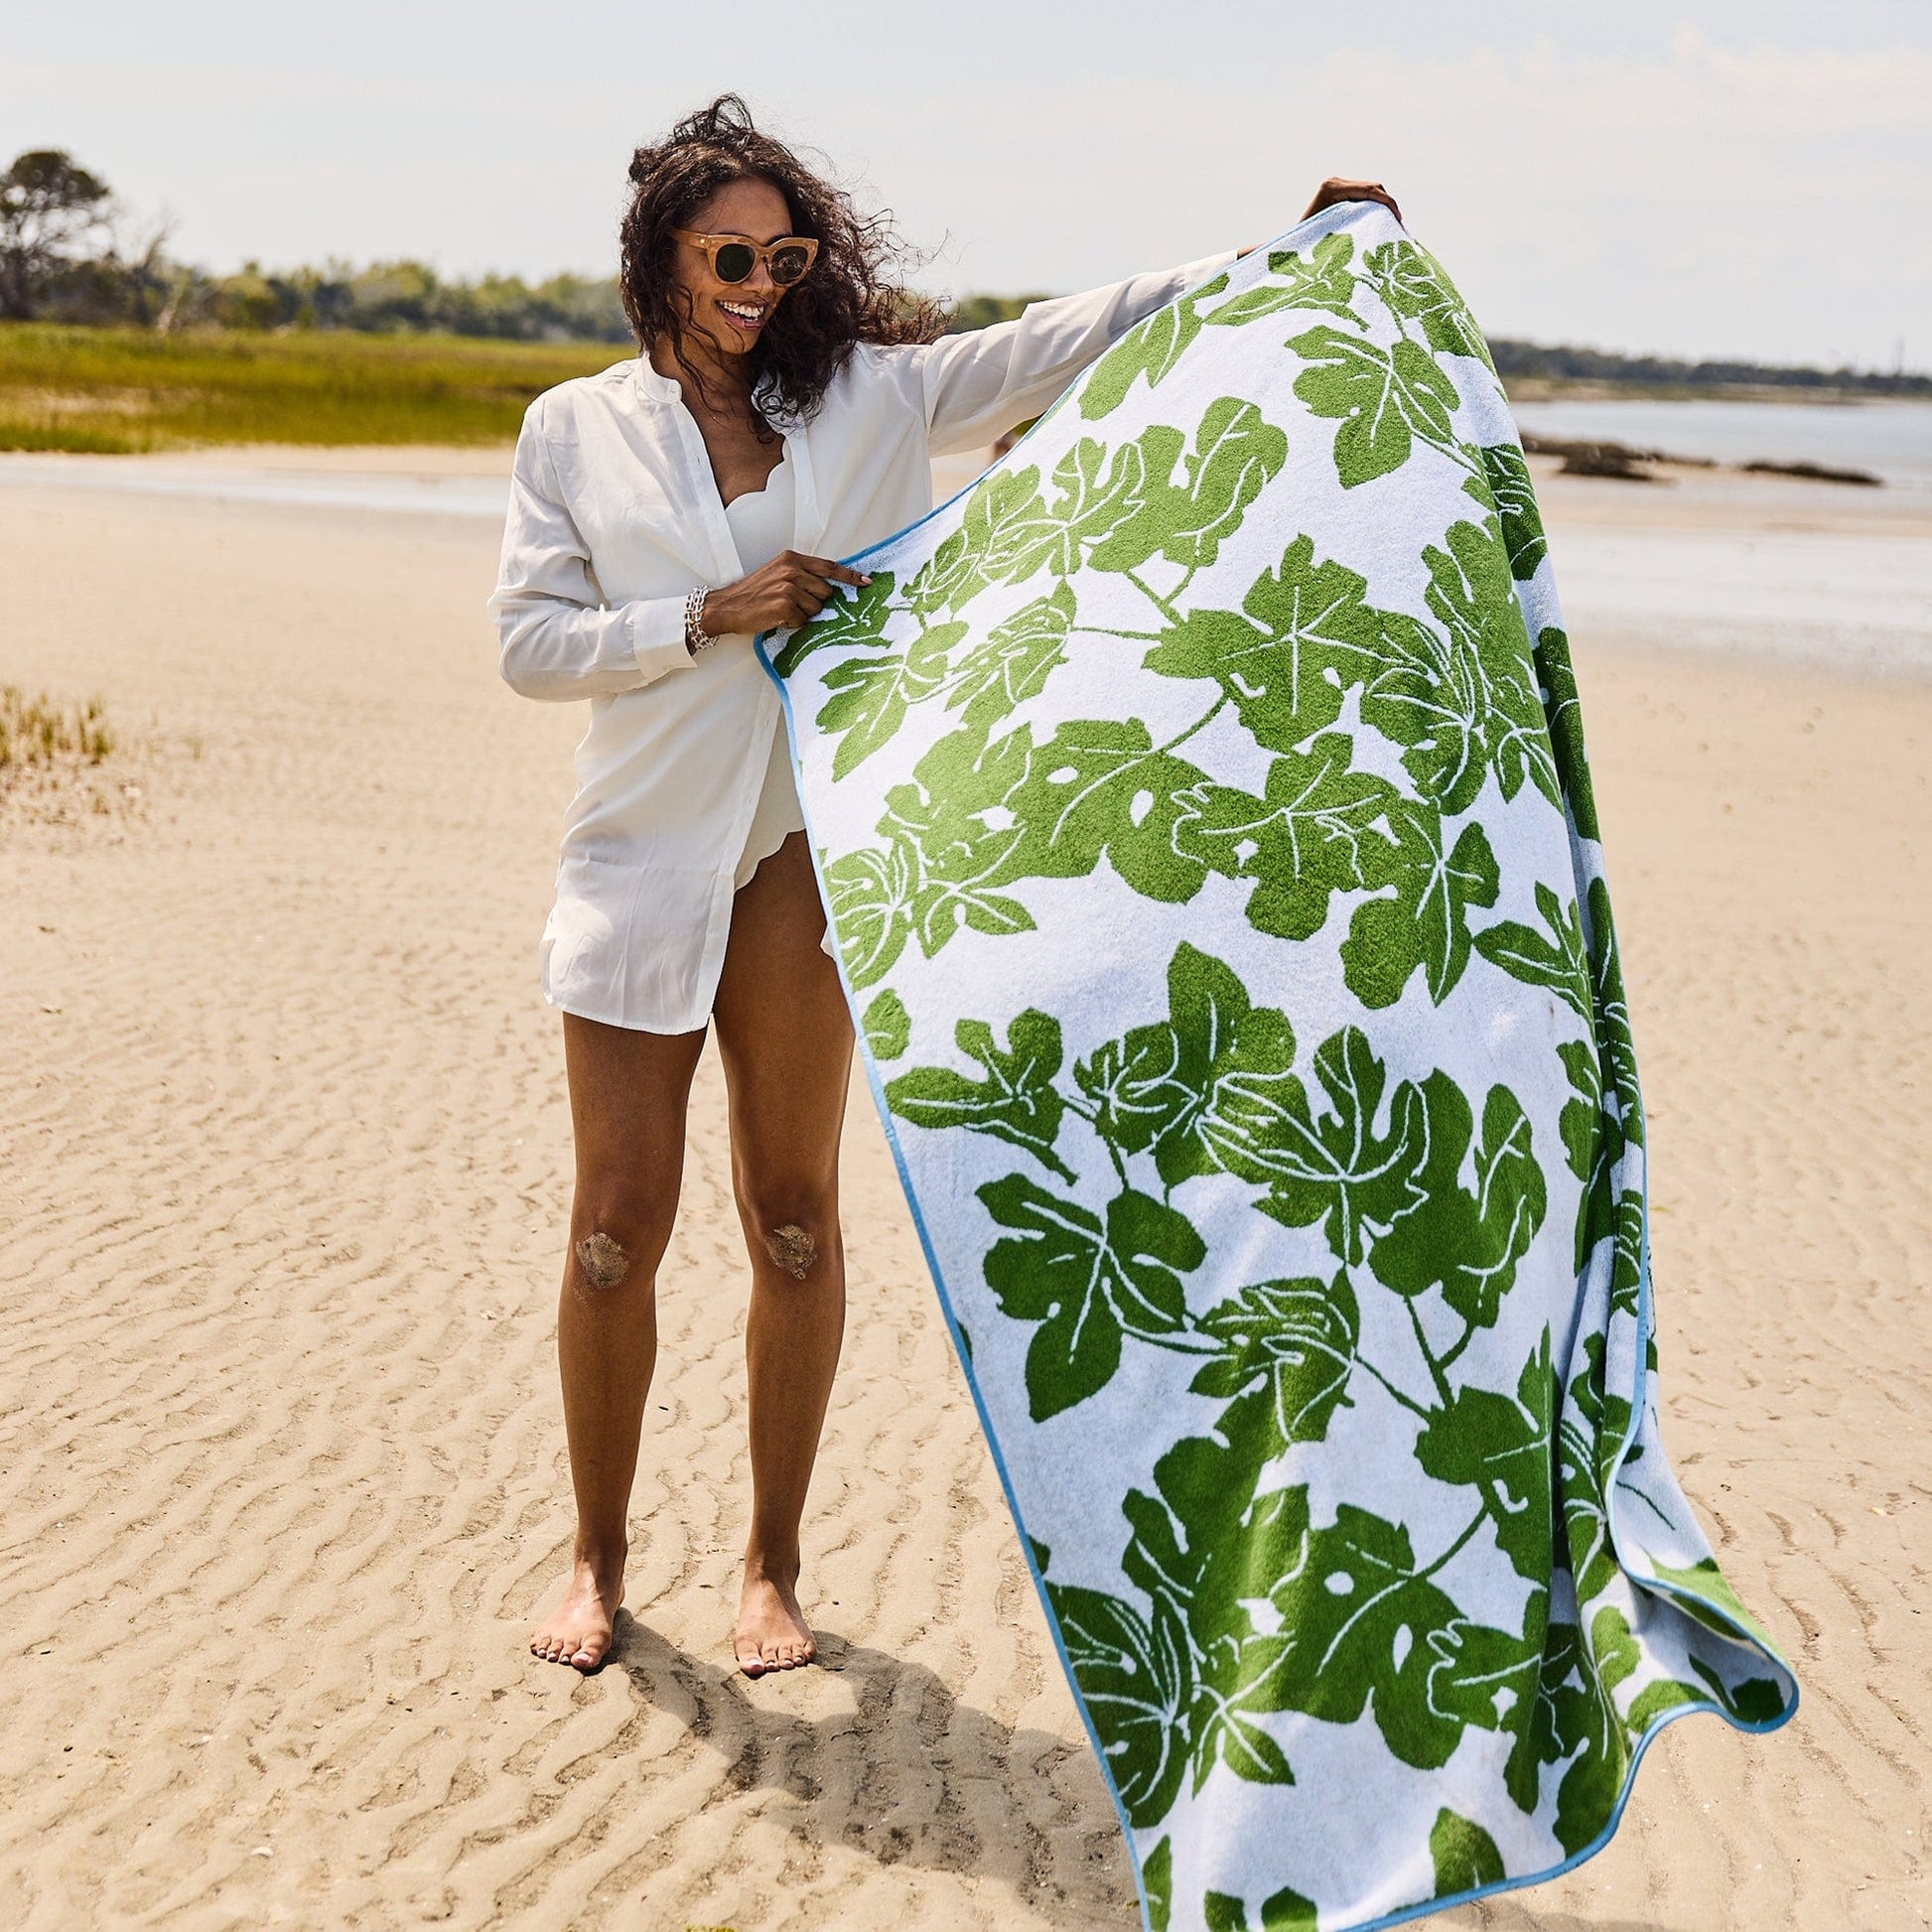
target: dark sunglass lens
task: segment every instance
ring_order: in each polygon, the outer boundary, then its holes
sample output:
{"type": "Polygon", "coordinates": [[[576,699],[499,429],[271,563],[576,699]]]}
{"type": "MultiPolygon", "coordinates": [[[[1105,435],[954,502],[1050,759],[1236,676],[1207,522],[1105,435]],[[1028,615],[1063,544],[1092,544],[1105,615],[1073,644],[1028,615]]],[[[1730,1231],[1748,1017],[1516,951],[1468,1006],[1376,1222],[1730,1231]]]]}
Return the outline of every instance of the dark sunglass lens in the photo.
{"type": "Polygon", "coordinates": [[[780,248],[771,256],[770,272],[773,282],[782,286],[797,282],[806,272],[810,258],[807,250],[797,247],[780,248]]]}
{"type": "Polygon", "coordinates": [[[753,271],[757,258],[753,249],[744,243],[729,243],[717,248],[714,258],[714,271],[721,281],[734,284],[744,281],[753,271]]]}

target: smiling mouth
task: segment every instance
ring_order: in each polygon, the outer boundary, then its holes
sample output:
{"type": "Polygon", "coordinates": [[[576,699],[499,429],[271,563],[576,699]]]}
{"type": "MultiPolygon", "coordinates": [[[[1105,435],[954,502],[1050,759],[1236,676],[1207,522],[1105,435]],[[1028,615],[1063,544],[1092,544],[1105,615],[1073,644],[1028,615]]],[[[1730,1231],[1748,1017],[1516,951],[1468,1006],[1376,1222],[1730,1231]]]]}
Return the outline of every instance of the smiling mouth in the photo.
{"type": "Polygon", "coordinates": [[[762,305],[737,303],[720,300],[719,307],[734,327],[747,332],[755,331],[760,327],[767,311],[762,305]]]}

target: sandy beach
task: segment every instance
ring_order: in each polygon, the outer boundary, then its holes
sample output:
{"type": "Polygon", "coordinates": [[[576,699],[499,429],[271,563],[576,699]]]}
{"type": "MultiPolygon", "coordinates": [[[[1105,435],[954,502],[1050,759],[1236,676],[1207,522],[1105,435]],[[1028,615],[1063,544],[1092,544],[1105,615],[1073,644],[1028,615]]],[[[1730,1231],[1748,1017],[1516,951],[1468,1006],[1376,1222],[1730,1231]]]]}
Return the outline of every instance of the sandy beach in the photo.
{"type": "MultiPolygon", "coordinates": [[[[628,1611],[616,1664],[591,1680],[527,1656],[526,1629],[560,1580],[572,1524],[551,1333],[571,1163],[557,1023],[538,998],[534,963],[579,717],[506,692],[483,612],[497,540],[487,515],[219,489],[222,474],[500,480],[506,452],[242,453],[166,460],[200,487],[82,486],[0,457],[0,681],[104,702],[124,747],[80,785],[0,806],[0,1449],[9,1478],[0,1545],[0,1922],[22,1928],[196,1927],[1120,1928],[1138,1922],[1116,1821],[1061,1678],[863,1087],[844,1161],[852,1315],[806,1528],[805,1596],[825,1668],[746,1682],[727,1643],[748,1501],[741,1339],[745,1288],[715,1058],[700,1075],[681,1221],[660,1282],[662,1348],[633,1512],[628,1611]]],[[[1506,1932],[1687,1932],[1932,1924],[1925,1833],[1932,1828],[1932,1404],[1925,1310],[1932,1279],[1932,657],[1923,621],[1932,495],[1687,472],[1666,489],[1558,478],[1539,472],[1561,582],[1574,559],[1573,632],[1648,1101],[1666,1439],[1727,1574],[1797,1666],[1805,1701],[1791,1727],[1760,1740],[1693,1717],[1655,1745],[1612,1848],[1565,1878],[1432,1921],[1506,1932]],[[1721,550],[1747,578],[1689,618],[1721,550]]]]}

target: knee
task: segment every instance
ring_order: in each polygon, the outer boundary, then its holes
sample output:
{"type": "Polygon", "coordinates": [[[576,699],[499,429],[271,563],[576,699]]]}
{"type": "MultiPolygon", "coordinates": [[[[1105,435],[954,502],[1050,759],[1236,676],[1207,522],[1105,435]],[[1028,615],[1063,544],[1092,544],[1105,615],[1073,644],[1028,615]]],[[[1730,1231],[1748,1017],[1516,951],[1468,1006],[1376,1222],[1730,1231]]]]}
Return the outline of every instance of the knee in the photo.
{"type": "Polygon", "coordinates": [[[836,1199],[830,1188],[768,1186],[741,1190],[741,1210],[749,1235],[774,1267],[793,1280],[804,1281],[818,1274],[839,1247],[836,1199]]]}
{"type": "Polygon", "coordinates": [[[818,1259],[819,1243],[809,1228],[795,1221],[787,1220],[762,1229],[760,1237],[768,1257],[782,1272],[796,1280],[804,1280],[809,1276],[818,1259]]]}
{"type": "Polygon", "coordinates": [[[602,1292],[620,1287],[630,1273],[633,1265],[632,1251],[604,1227],[600,1226],[573,1242],[572,1254],[583,1284],[592,1290],[602,1292]]]}
{"type": "Polygon", "coordinates": [[[668,1241],[672,1209],[652,1201],[623,1198],[579,1198],[572,1220],[570,1250],[573,1278],[581,1291],[603,1294],[651,1282],[668,1241]]]}

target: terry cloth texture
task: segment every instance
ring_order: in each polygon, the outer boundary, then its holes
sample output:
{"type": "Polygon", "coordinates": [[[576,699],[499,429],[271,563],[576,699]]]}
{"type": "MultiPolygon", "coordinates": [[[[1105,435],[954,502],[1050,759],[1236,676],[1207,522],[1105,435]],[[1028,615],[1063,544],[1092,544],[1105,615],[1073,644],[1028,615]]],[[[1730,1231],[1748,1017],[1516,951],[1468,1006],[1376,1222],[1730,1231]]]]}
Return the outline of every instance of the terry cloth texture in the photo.
{"type": "Polygon", "coordinates": [[[1644,1743],[1669,1718],[1700,1709],[1766,1730],[1795,1709],[1795,1680],[1724,1580],[1667,1464],[1658,1433],[1641,1104],[1574,684],[1528,469],[1482,340],[1442,268],[1380,207],[1356,205],[1311,220],[1135,328],[970,490],[864,557],[873,580],[776,650],[808,822],[869,1065],[939,1292],[1069,1672],[1132,1844],[1152,1928],[1358,1928],[1551,1873],[1608,1839],[1644,1743]]]}

